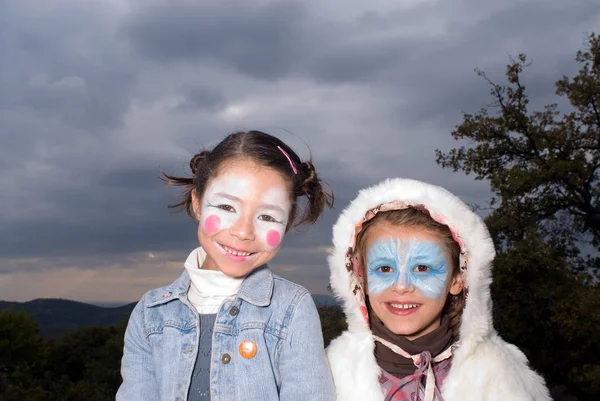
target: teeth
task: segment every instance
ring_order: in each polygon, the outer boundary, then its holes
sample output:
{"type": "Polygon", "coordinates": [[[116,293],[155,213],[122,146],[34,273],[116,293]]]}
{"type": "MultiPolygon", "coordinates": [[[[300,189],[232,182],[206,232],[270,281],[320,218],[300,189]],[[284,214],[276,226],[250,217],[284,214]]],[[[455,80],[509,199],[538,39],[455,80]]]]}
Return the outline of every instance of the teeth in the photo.
{"type": "Polygon", "coordinates": [[[418,304],[400,304],[390,303],[389,305],[395,308],[402,309],[410,309],[415,308],[419,306],[418,304]]]}
{"type": "Polygon", "coordinates": [[[247,252],[243,252],[234,250],[229,248],[225,246],[221,246],[226,250],[226,252],[235,256],[243,256],[243,257],[251,255],[251,253],[247,252]]]}

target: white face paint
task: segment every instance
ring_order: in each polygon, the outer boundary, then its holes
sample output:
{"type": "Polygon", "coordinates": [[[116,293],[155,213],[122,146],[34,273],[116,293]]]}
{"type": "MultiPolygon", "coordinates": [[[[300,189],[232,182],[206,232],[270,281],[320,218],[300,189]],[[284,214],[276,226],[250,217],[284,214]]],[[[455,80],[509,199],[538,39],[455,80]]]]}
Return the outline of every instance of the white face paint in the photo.
{"type": "Polygon", "coordinates": [[[230,174],[223,174],[213,180],[205,191],[201,212],[201,223],[204,230],[209,234],[215,234],[216,232],[230,228],[240,218],[241,204],[241,200],[247,197],[249,190],[250,182],[246,180],[238,178],[230,174]]]}
{"type": "Polygon", "coordinates": [[[212,236],[224,230],[231,229],[241,217],[252,215],[253,229],[261,244],[269,249],[278,247],[284,235],[291,206],[286,187],[279,185],[265,187],[264,183],[257,183],[252,174],[229,174],[225,173],[215,178],[206,189],[201,209],[201,227],[207,235],[212,236]]]}
{"type": "Polygon", "coordinates": [[[284,234],[291,206],[286,189],[276,186],[265,192],[261,200],[261,205],[257,211],[257,215],[255,219],[255,227],[258,237],[270,248],[276,248],[280,244],[284,234]]]}

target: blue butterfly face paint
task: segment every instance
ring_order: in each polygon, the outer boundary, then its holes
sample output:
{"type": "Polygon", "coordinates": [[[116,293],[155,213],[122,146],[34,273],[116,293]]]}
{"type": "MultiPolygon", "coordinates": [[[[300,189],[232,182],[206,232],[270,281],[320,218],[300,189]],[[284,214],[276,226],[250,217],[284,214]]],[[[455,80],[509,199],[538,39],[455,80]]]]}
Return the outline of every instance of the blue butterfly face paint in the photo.
{"type": "Polygon", "coordinates": [[[443,249],[434,241],[421,241],[414,239],[403,241],[398,238],[391,238],[374,242],[369,249],[367,255],[367,272],[368,288],[370,293],[378,294],[393,286],[398,286],[408,288],[412,285],[416,288],[426,297],[432,299],[439,299],[444,293],[450,271],[443,249]]]}

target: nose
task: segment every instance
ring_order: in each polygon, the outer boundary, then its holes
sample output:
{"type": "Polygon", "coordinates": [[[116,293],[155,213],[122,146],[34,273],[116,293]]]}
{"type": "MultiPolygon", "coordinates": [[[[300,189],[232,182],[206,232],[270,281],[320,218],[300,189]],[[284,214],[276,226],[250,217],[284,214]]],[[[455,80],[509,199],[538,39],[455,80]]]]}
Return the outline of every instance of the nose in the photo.
{"type": "Polygon", "coordinates": [[[401,295],[407,293],[414,291],[415,287],[410,278],[407,272],[402,272],[399,276],[399,278],[393,286],[391,290],[401,295]]]}
{"type": "Polygon", "coordinates": [[[240,218],[231,226],[230,230],[230,234],[242,241],[250,241],[254,240],[254,225],[251,216],[240,216],[240,218]]]}

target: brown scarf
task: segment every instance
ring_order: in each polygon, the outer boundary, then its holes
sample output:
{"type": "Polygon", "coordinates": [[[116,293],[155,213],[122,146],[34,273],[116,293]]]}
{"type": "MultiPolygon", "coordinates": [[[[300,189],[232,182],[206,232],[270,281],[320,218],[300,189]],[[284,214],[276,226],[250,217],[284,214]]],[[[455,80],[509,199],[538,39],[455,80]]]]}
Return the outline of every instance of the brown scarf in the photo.
{"type": "MultiPolygon", "coordinates": [[[[395,334],[385,327],[379,319],[371,319],[371,329],[374,334],[398,346],[411,355],[417,355],[425,351],[430,351],[432,358],[436,356],[447,348],[452,344],[452,333],[448,317],[443,315],[440,326],[434,331],[412,341],[408,340],[403,336],[395,334]]],[[[415,372],[416,368],[412,360],[399,355],[381,343],[376,340],[374,353],[377,362],[380,367],[387,372],[401,379],[415,372]]]]}

